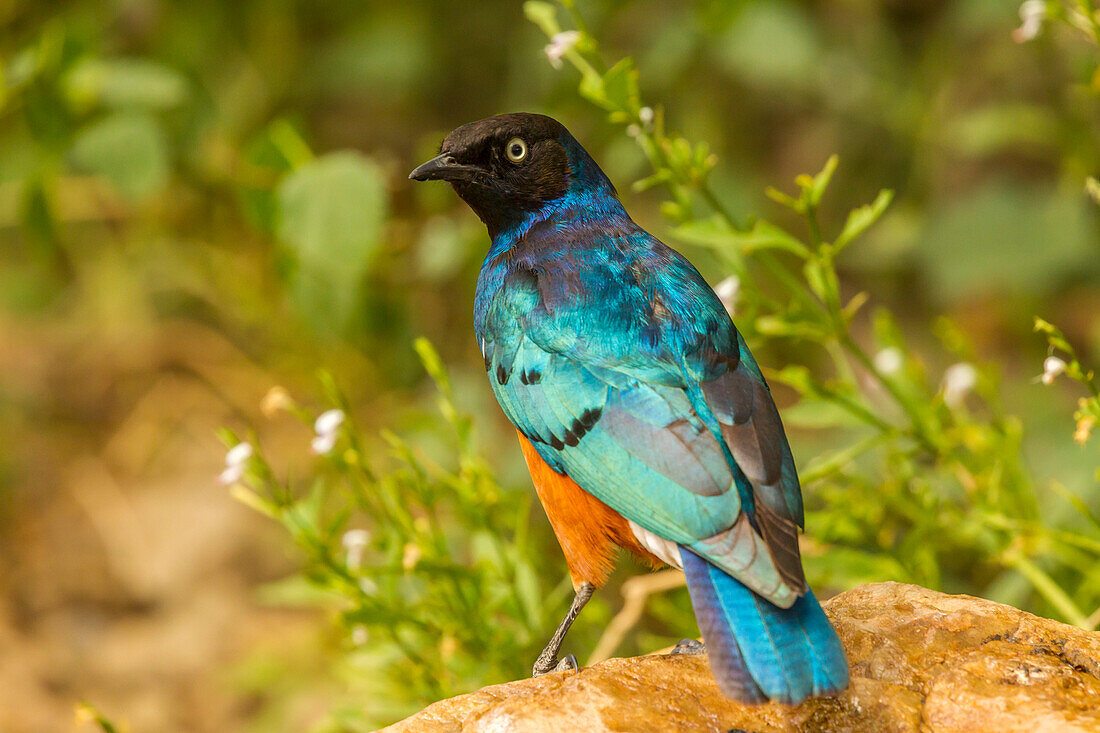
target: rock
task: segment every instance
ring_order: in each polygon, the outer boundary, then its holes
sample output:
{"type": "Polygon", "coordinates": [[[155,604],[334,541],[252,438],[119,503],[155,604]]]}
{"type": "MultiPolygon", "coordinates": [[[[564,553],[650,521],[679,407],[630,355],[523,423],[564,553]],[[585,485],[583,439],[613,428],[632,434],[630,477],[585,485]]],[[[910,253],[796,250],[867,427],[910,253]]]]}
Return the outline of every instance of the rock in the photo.
{"type": "Polygon", "coordinates": [[[922,733],[1043,731],[1100,732],[1100,635],[971,596],[952,596],[905,584],[885,583],[861,586],[823,603],[847,650],[852,673],[851,687],[836,698],[813,699],[795,707],[771,704],[755,707],[734,704],[719,693],[703,656],[657,655],[606,661],[589,668],[497,685],[433,704],[416,715],[383,730],[387,733],[477,733],[589,731],[693,731],[772,733],[795,731],[918,731],[922,733]]]}

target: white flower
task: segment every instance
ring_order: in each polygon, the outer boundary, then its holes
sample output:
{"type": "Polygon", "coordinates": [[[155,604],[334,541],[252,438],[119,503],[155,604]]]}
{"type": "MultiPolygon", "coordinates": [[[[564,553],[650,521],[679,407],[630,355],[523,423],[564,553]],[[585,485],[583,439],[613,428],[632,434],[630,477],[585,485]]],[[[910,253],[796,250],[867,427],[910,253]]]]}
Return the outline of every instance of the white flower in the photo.
{"type": "Polygon", "coordinates": [[[343,546],[350,551],[353,548],[362,548],[369,542],[370,534],[366,529],[351,529],[344,533],[342,540],[343,546]]]}
{"type": "Polygon", "coordinates": [[[543,49],[553,68],[559,69],[563,66],[561,60],[566,53],[573,48],[580,39],[580,32],[575,30],[570,30],[557,33],[550,39],[550,43],[543,49]]]}
{"type": "Polygon", "coordinates": [[[904,356],[900,349],[893,347],[888,347],[876,353],[874,357],[874,366],[878,372],[884,375],[892,375],[897,373],[903,365],[904,361],[904,356]]]}
{"type": "Polygon", "coordinates": [[[344,412],[339,409],[330,409],[321,414],[315,421],[314,428],[317,434],[321,435],[335,432],[343,423],[346,417],[344,412]]]}
{"type": "Polygon", "coordinates": [[[738,275],[730,275],[718,283],[714,289],[716,294],[726,309],[728,313],[732,316],[735,312],[736,305],[740,295],[741,283],[738,275]]]}
{"type": "Polygon", "coordinates": [[[318,455],[326,455],[331,452],[335,445],[337,434],[334,432],[315,436],[311,441],[311,450],[318,455]]]}
{"type": "Polygon", "coordinates": [[[639,118],[643,125],[648,128],[653,122],[655,114],[653,109],[648,106],[644,106],[639,111],[639,118]]]}
{"type": "Polygon", "coordinates": [[[1013,40],[1019,43],[1024,43],[1036,37],[1041,29],[1046,15],[1047,5],[1046,0],[1025,0],[1020,7],[1019,14],[1022,21],[1020,27],[1014,30],[1012,34],[1013,40]]]}
{"type": "Polygon", "coordinates": [[[642,133],[642,129],[637,125],[632,123],[626,127],[625,132],[628,137],[635,138],[639,137],[642,133]]]}
{"type": "Polygon", "coordinates": [[[362,625],[355,625],[352,629],[352,642],[357,646],[361,646],[365,644],[369,637],[368,631],[366,627],[362,625]]]}
{"type": "Polygon", "coordinates": [[[227,486],[237,483],[242,478],[244,470],[243,466],[238,465],[236,466],[230,466],[224,469],[219,475],[219,482],[227,486]]]}
{"type": "Polygon", "coordinates": [[[977,380],[977,372],[973,366],[967,363],[958,363],[950,366],[945,372],[943,382],[944,400],[947,405],[953,407],[959,405],[976,384],[977,380]]]}
{"type": "Polygon", "coordinates": [[[347,553],[347,566],[353,572],[357,572],[361,564],[363,551],[370,539],[370,535],[368,531],[363,529],[353,529],[345,532],[342,539],[342,543],[347,553]]]}
{"type": "Polygon", "coordinates": [[[250,459],[254,453],[254,449],[249,442],[240,442],[229,450],[226,455],[226,466],[242,465],[250,459]]]}
{"type": "Polygon", "coordinates": [[[227,451],[225,461],[226,467],[219,476],[219,480],[222,484],[229,485],[237,482],[243,477],[245,466],[254,453],[254,449],[249,442],[241,442],[231,448],[227,451]]]}
{"type": "Polygon", "coordinates": [[[1056,356],[1049,356],[1044,360],[1043,367],[1043,373],[1040,378],[1044,385],[1051,385],[1057,377],[1065,372],[1067,364],[1064,360],[1056,356]]]}
{"type": "Polygon", "coordinates": [[[328,454],[334,448],[338,435],[338,430],[347,417],[341,409],[330,409],[317,417],[314,424],[316,435],[311,442],[311,447],[314,453],[321,455],[328,454]]]}

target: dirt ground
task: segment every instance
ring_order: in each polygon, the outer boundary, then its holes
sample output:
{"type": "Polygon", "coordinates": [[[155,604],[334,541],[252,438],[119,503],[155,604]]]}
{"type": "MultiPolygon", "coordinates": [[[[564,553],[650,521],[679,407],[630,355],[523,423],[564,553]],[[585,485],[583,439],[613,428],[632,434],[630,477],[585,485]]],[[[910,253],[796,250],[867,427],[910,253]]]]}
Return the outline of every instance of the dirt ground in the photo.
{"type": "MultiPolygon", "coordinates": [[[[216,427],[259,421],[258,402],[275,380],[219,335],[192,323],[162,325],[146,338],[89,336],[72,324],[46,333],[33,323],[0,322],[0,552],[0,732],[13,733],[73,730],[75,704],[84,699],[131,731],[303,730],[325,712],[324,700],[300,699],[273,724],[259,724],[267,701],[238,671],[251,660],[308,648],[323,632],[323,620],[316,614],[264,607],[256,599],[256,586],[287,574],[293,560],[279,528],[234,501],[217,481],[224,453],[215,436],[216,427]]],[[[273,451],[309,437],[287,425],[263,437],[273,451]]]]}

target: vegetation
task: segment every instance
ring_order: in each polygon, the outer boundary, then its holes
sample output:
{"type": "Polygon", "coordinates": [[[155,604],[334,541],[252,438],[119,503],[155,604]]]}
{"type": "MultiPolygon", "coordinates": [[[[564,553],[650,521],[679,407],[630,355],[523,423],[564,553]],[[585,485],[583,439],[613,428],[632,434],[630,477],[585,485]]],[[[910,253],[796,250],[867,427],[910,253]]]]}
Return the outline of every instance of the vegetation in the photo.
{"type": "MultiPolygon", "coordinates": [[[[332,681],[319,730],[369,730],[443,697],[524,675],[571,598],[563,562],[520,465],[513,435],[496,414],[468,334],[471,286],[485,245],[483,229],[442,185],[406,189],[402,179],[453,125],[507,109],[540,109],[561,118],[605,166],[633,215],[663,239],[684,249],[716,285],[766,372],[790,433],[807,503],[806,569],[822,596],[868,581],[895,580],[989,597],[1086,628],[1100,627],[1100,475],[1095,433],[1100,422],[1099,323],[1100,172],[1100,16],[1090,0],[1026,2],[1020,10],[975,0],[934,8],[897,2],[845,7],[773,0],[683,7],[679,4],[497,3],[474,19],[447,4],[381,3],[369,12],[334,4],[138,4],[109,18],[96,2],[71,2],[63,11],[21,10],[0,42],[0,220],[9,241],[0,251],[0,330],[14,322],[43,326],[48,349],[103,352],[103,369],[123,371],[182,321],[203,336],[191,352],[155,368],[196,375],[238,413],[221,437],[229,452],[222,479],[233,496],[281,525],[297,549],[298,572],[259,590],[263,603],[326,610],[335,632],[311,651],[314,667],[332,681]],[[267,392],[260,417],[206,366],[202,348],[225,343],[284,385],[267,392]],[[500,88],[484,89],[489,69],[499,70],[500,88]]],[[[669,582],[607,634],[629,566],[581,614],[565,651],[632,654],[696,634],[686,591],[669,582]]],[[[256,674],[244,662],[234,694],[257,696],[256,729],[281,729],[280,710],[309,683],[292,662],[256,674]]],[[[75,420],[52,403],[0,390],[0,427],[75,420]]],[[[34,471],[2,441],[0,480],[34,471]]],[[[127,729],[86,705],[78,715],[107,729],[127,729]]],[[[119,406],[96,404],[95,430],[110,423],[119,406]]]]}
{"type": "MultiPolygon", "coordinates": [[[[635,63],[628,57],[604,69],[597,41],[571,11],[577,29],[562,31],[554,5],[528,1],[525,11],[580,74],[579,94],[607,112],[609,121],[640,146],[653,170],[633,190],[664,187],[670,197],[660,205],[675,240],[712,249],[737,286],[727,285],[727,301],[754,350],[779,340],[817,366],[795,364],[765,371],[772,382],[792,389],[799,399],[786,412],[788,424],[830,433],[836,446],[805,461],[800,473],[808,500],[806,564],[812,585],[841,589],[863,582],[895,580],[1001,598],[1091,630],[1100,623],[1100,522],[1080,497],[1058,490],[1079,516],[1042,509],[1040,488],[1021,453],[1025,421],[1006,412],[999,394],[1003,383],[994,364],[981,364],[962,329],[945,317],[932,324],[942,352],[930,358],[954,362],[939,379],[931,374],[927,359],[910,348],[889,309],[873,308],[868,337],[858,338],[853,326],[873,297],[845,287],[836,268],[837,258],[884,214],[894,194],[883,190],[872,202],[851,211],[833,235],[822,229],[819,213],[839,161],[834,155],[816,176],[798,176],[796,196],[769,187],[768,197],[803,220],[805,240],[766,219],[735,220],[708,181],[718,162],[706,143],[693,143],[668,131],[664,109],[643,106],[635,63]]],[[[427,461],[396,435],[383,433],[399,464],[379,474],[364,467],[360,433],[350,427],[305,496],[273,479],[269,465],[259,458],[249,463],[251,490],[238,484],[236,496],[283,523],[306,554],[305,579],[336,600],[349,635],[378,640],[356,655],[373,679],[388,679],[391,701],[407,695],[413,706],[495,681],[525,675],[530,656],[568,599],[568,586],[530,539],[531,495],[502,489],[470,444],[471,422],[455,410],[451,385],[434,350],[422,339],[416,347],[440,391],[439,411],[454,431],[457,469],[444,468],[427,461]],[[341,552],[341,538],[359,537],[348,522],[370,526],[363,548],[341,552]]],[[[1063,373],[1088,388],[1076,417],[1082,443],[1097,418],[1097,384],[1058,329],[1038,319],[1035,326],[1068,361],[1047,363],[1048,382],[1063,373]]],[[[695,632],[682,596],[660,615],[671,640],[695,632]]],[[[345,410],[344,400],[330,392],[330,402],[345,410]]]]}

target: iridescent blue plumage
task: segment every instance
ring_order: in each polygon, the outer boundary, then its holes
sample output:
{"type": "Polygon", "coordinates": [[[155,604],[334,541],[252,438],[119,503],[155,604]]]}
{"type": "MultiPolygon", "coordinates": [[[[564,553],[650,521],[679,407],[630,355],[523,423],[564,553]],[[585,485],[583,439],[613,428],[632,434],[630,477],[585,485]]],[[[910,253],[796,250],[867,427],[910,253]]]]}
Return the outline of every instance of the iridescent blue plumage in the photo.
{"type": "MultiPolygon", "coordinates": [[[[608,178],[563,127],[556,140],[565,155],[565,188],[539,203],[480,212],[490,229],[492,244],[479,276],[475,304],[475,329],[493,390],[507,417],[532,444],[544,461],[644,531],[678,545],[697,617],[707,642],[716,678],[727,694],[746,701],[774,699],[795,703],[810,695],[835,692],[848,684],[843,648],[805,582],[798,550],[798,531],[804,522],[801,495],[791,453],[777,412],[759,368],[713,290],[689,262],[636,225],[625,212],[608,178]]],[[[474,210],[497,207],[478,199],[474,210]]]]}

